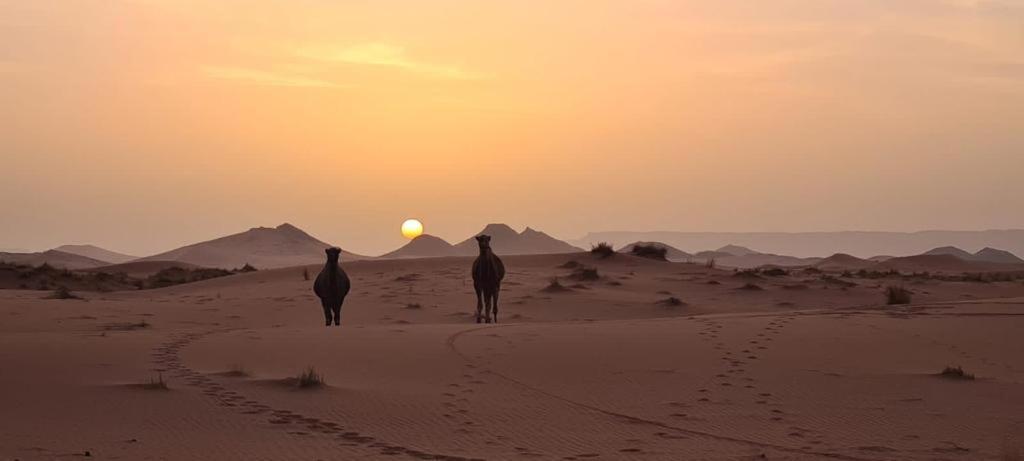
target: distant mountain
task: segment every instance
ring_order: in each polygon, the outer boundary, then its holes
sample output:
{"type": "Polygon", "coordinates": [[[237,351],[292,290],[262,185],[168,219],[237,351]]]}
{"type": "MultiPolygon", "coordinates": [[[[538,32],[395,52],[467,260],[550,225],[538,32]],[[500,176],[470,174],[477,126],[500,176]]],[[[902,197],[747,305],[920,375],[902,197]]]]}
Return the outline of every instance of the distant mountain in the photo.
{"type": "Polygon", "coordinates": [[[823,259],[814,265],[815,268],[826,271],[839,271],[852,270],[850,271],[865,269],[875,266],[878,262],[870,260],[858,258],[849,254],[839,253],[838,253],[823,259]]]}
{"type": "Polygon", "coordinates": [[[0,262],[4,262],[36,266],[44,264],[59,268],[73,270],[85,269],[99,267],[109,265],[109,263],[84,256],[55,250],[49,250],[44,252],[30,253],[0,253],[0,262]]]}
{"type": "Polygon", "coordinates": [[[1010,252],[1002,250],[987,247],[980,250],[973,255],[974,260],[994,263],[1015,264],[1024,264],[1024,260],[1010,252]]]}
{"type": "MultiPolygon", "coordinates": [[[[143,258],[138,261],[178,261],[210,268],[238,268],[248,263],[260,269],[275,268],[320,263],[325,261],[324,249],[332,245],[319,240],[290,224],[283,224],[275,228],[260,227],[236,234],[183,247],[163,253],[143,258]]],[[[368,258],[342,250],[341,258],[342,262],[368,258]]]]}
{"type": "Polygon", "coordinates": [[[732,255],[716,258],[716,265],[724,267],[743,268],[754,268],[763,266],[794,267],[809,266],[819,262],[822,258],[802,258],[785,255],[780,255],[754,252],[750,254],[738,256],[732,255]]]}
{"type": "Polygon", "coordinates": [[[523,232],[519,233],[505,224],[489,224],[484,229],[468,239],[455,245],[456,252],[460,255],[477,255],[480,249],[474,237],[483,234],[491,236],[491,247],[496,254],[503,255],[530,254],[554,254],[579,252],[584,250],[554,238],[543,232],[537,231],[527,227],[523,232]]]}
{"type": "Polygon", "coordinates": [[[921,254],[924,255],[951,255],[964,260],[972,260],[975,255],[954,246],[943,246],[935,248],[921,254]]]}
{"type": "Polygon", "coordinates": [[[138,257],[115,252],[92,245],[64,245],[53,249],[55,250],[87,257],[94,259],[107,262],[111,264],[118,264],[138,259],[138,257]]]}
{"type": "Polygon", "coordinates": [[[917,255],[936,247],[949,245],[971,249],[988,247],[997,248],[1024,256],[1024,229],[1007,230],[892,232],[849,231],[843,232],[800,232],[794,233],[772,232],[732,233],[722,232],[637,232],[631,231],[595,232],[568,243],[585,248],[599,242],[609,242],[616,246],[638,241],[657,241],[688,251],[704,248],[718,248],[729,244],[757,249],[762,252],[805,257],[845,253],[864,258],[876,255],[917,255]]]}
{"type": "Polygon", "coordinates": [[[731,244],[722,247],[714,251],[722,253],[727,253],[736,256],[744,256],[758,254],[762,254],[758,252],[745,247],[731,244]]]}
{"type": "Polygon", "coordinates": [[[999,264],[965,260],[951,254],[924,254],[920,255],[893,258],[876,264],[872,269],[881,271],[894,270],[905,272],[941,272],[952,273],[975,272],[993,271],[1011,269],[1020,269],[1020,267],[1010,266],[999,264]]]}
{"type": "Polygon", "coordinates": [[[660,242],[634,242],[619,249],[618,252],[623,253],[631,253],[634,247],[639,245],[654,246],[664,248],[667,250],[666,257],[669,261],[680,262],[689,261],[693,259],[694,255],[683,251],[669,245],[664,244],[660,242]]]}
{"type": "Polygon", "coordinates": [[[1024,263],[1024,259],[1020,258],[1008,251],[987,247],[973,254],[959,248],[951,246],[945,246],[930,250],[923,255],[950,255],[966,261],[988,262],[992,263],[1015,264],[1024,263]]]}
{"type": "Polygon", "coordinates": [[[459,254],[455,246],[440,238],[430,235],[424,234],[415,238],[399,249],[381,256],[381,258],[389,259],[410,258],[423,258],[453,256],[458,256],[459,254]]]}

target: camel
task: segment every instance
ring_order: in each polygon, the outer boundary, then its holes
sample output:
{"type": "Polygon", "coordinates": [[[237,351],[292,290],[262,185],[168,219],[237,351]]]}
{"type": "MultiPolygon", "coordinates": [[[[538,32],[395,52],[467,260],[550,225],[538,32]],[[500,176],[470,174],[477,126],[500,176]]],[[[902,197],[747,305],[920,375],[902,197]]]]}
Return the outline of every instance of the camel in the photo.
{"type": "Polygon", "coordinates": [[[491,237],[487,235],[480,235],[476,237],[479,245],[480,251],[478,258],[473,263],[472,274],[477,300],[477,309],[476,320],[480,324],[482,310],[487,324],[492,322],[492,313],[494,323],[498,323],[498,301],[501,283],[505,275],[505,268],[500,258],[491,251],[490,243],[491,237]]]}
{"type": "Polygon", "coordinates": [[[347,294],[349,293],[351,286],[350,280],[344,270],[339,266],[340,248],[333,247],[325,250],[327,257],[326,265],[317,277],[314,283],[314,292],[321,300],[327,327],[331,325],[333,316],[334,325],[340,325],[340,319],[341,307],[347,294]]]}

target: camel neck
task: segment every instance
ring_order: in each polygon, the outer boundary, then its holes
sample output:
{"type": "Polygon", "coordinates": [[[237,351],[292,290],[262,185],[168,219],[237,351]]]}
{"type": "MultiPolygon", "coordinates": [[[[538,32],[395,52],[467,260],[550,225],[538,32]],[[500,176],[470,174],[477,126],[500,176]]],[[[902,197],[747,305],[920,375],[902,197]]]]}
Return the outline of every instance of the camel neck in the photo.
{"type": "Polygon", "coordinates": [[[489,248],[480,248],[480,256],[485,256],[491,253],[491,249],[489,248]]]}

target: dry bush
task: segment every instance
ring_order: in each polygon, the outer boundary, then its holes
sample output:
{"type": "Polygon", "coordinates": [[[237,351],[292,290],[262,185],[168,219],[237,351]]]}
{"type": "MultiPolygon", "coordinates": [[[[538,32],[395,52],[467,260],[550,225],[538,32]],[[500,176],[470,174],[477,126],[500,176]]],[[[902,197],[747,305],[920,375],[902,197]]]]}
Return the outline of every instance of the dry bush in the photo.
{"type": "Polygon", "coordinates": [[[595,281],[600,279],[599,271],[595,268],[580,267],[575,269],[569,277],[573,280],[578,281],[595,281]]]}
{"type": "Polygon", "coordinates": [[[897,286],[893,285],[886,288],[885,297],[886,295],[886,301],[888,305],[894,305],[909,304],[911,301],[911,292],[902,286],[897,286]]]}
{"type": "Polygon", "coordinates": [[[945,378],[963,380],[975,380],[975,375],[965,372],[960,366],[946,366],[939,374],[940,376],[945,378]]]}
{"type": "Polygon", "coordinates": [[[558,293],[562,292],[571,291],[571,289],[562,285],[557,277],[552,277],[549,282],[548,286],[547,286],[540,291],[551,293],[558,293]]]}
{"type": "Polygon", "coordinates": [[[317,371],[314,367],[310,366],[296,378],[297,386],[301,388],[317,388],[326,384],[323,375],[317,371]]]}
{"type": "Polygon", "coordinates": [[[663,261],[667,261],[667,255],[668,249],[659,245],[651,244],[638,244],[633,246],[631,251],[633,255],[641,257],[663,261]]]}
{"type": "Polygon", "coordinates": [[[601,242],[596,245],[592,245],[591,253],[598,256],[602,258],[607,258],[615,255],[616,253],[613,247],[609,243],[605,242],[601,242]]]}
{"type": "Polygon", "coordinates": [[[157,379],[150,379],[149,383],[143,384],[141,388],[148,390],[161,390],[165,391],[169,390],[167,383],[163,380],[162,373],[158,375],[157,379]]]}
{"type": "Polygon", "coordinates": [[[62,285],[57,287],[49,297],[51,299],[82,299],[76,295],[69,289],[67,287],[62,285]]]}

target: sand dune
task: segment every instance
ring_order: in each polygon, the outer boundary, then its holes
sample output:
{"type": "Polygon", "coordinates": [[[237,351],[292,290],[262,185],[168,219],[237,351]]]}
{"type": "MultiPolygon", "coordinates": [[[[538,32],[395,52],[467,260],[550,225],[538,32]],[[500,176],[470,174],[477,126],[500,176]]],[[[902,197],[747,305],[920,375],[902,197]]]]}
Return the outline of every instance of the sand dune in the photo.
{"type": "MultiPolygon", "coordinates": [[[[274,228],[261,227],[209,241],[198,243],[140,259],[140,261],[179,261],[203,267],[231,269],[249,264],[259,268],[274,268],[316,263],[324,259],[324,248],[332,246],[311,236],[305,232],[289,224],[283,224],[274,228]]],[[[342,261],[352,261],[366,258],[366,257],[342,250],[342,261]]]]}
{"type": "Polygon", "coordinates": [[[63,245],[53,249],[55,250],[78,255],[113,264],[117,264],[126,262],[137,259],[139,257],[124,254],[112,251],[92,245],[63,245]]]}
{"type": "Polygon", "coordinates": [[[109,265],[109,262],[103,261],[80,255],[56,250],[47,250],[47,251],[35,253],[0,253],[0,261],[4,262],[35,266],[46,264],[54,267],[73,270],[99,267],[109,265]]]}
{"type": "Polygon", "coordinates": [[[1024,284],[1020,280],[984,283],[891,279],[832,278],[795,271],[779,276],[756,276],[694,264],[666,263],[620,254],[604,259],[579,253],[504,257],[509,269],[497,326],[472,324],[471,257],[344,262],[354,287],[343,311],[343,327],[326,329],[304,271],[316,270],[319,264],[246,273],[161,289],[106,293],[79,293],[86,300],[51,300],[38,291],[0,290],[0,406],[0,457],[30,460],[83,456],[128,459],[723,459],[873,460],[993,459],[1022,439],[1019,409],[1024,405],[1024,367],[1015,353],[1023,347],[1024,284]],[[902,283],[915,293],[910,306],[880,307],[885,286],[902,283]],[[325,376],[326,386],[297,388],[293,378],[310,365],[325,376]],[[978,376],[972,382],[937,377],[946,365],[959,365],[978,376]],[[574,267],[596,268],[597,280],[575,280],[574,267]],[[544,291],[553,276],[564,281],[566,292],[544,291]],[[162,376],[169,390],[148,385],[162,376]]]}

